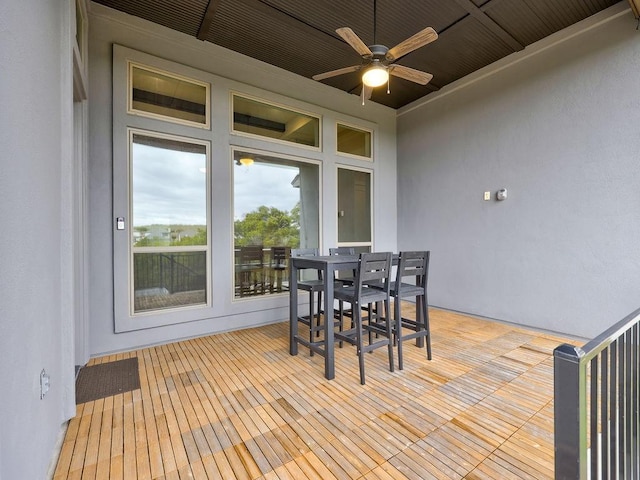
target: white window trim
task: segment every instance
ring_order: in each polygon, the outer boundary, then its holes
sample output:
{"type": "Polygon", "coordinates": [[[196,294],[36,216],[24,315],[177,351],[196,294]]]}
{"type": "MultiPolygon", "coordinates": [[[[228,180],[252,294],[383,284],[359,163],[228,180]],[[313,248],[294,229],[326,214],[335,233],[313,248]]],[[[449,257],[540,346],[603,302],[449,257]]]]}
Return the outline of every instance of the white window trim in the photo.
{"type": "Polygon", "coordinates": [[[172,246],[158,247],[141,247],[135,248],[131,243],[133,211],[132,198],[131,156],[133,139],[133,135],[137,134],[151,137],[171,139],[205,146],[207,159],[207,172],[211,172],[211,142],[200,138],[169,134],[145,129],[128,127],[126,134],[127,141],[126,180],[126,197],[128,217],[125,221],[125,231],[117,230],[114,224],[114,235],[125,235],[127,244],[126,251],[126,271],[118,273],[118,269],[114,267],[114,273],[116,280],[126,273],[127,283],[127,299],[125,303],[121,297],[114,305],[115,321],[115,332],[122,332],[197,320],[207,316],[212,306],[213,297],[211,263],[211,209],[210,205],[211,187],[211,176],[207,173],[206,180],[206,194],[207,244],[203,246],[192,246],[176,247],[172,246]],[[133,261],[134,253],[148,253],[160,251],[204,251],[206,256],[206,296],[207,302],[203,304],[178,306],[174,308],[148,310],[134,313],[134,303],[135,299],[133,261]]]}

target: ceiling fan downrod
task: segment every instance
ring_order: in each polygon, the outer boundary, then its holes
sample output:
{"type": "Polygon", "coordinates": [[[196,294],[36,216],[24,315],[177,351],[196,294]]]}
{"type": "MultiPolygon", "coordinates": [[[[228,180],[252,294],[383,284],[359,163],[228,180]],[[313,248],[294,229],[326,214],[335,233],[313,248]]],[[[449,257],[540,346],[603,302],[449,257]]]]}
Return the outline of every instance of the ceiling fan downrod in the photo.
{"type": "Polygon", "coordinates": [[[374,0],[373,7],[373,34],[373,44],[376,44],[376,37],[377,17],[377,0],[374,0]]]}

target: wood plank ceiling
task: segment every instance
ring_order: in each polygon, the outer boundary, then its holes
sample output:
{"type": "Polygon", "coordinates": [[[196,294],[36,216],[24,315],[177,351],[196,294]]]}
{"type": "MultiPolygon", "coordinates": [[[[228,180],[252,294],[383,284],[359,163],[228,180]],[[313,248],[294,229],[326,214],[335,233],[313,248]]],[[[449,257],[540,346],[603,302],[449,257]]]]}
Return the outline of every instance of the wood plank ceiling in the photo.
{"type": "MultiPolygon", "coordinates": [[[[375,43],[392,47],[427,26],[432,26],[439,34],[439,39],[398,59],[396,63],[434,74],[431,82],[425,86],[392,76],[390,95],[383,86],[374,90],[371,100],[397,109],[506,56],[615,4],[619,0],[376,0],[375,43]]],[[[93,1],[246,55],[306,77],[360,63],[360,56],[334,32],[338,27],[349,26],[368,46],[374,43],[374,0],[99,0],[93,1]]],[[[322,80],[330,86],[355,94],[361,90],[360,71],[322,80]]]]}

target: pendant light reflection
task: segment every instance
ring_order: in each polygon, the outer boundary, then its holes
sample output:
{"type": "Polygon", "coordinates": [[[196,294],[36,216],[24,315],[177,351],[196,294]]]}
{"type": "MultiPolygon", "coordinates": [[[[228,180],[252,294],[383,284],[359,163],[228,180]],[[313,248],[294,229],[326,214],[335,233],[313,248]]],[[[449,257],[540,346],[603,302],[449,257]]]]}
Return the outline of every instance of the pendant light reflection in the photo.
{"type": "Polygon", "coordinates": [[[241,166],[248,166],[253,165],[254,161],[254,159],[250,157],[246,156],[243,156],[236,161],[236,165],[241,166]]]}

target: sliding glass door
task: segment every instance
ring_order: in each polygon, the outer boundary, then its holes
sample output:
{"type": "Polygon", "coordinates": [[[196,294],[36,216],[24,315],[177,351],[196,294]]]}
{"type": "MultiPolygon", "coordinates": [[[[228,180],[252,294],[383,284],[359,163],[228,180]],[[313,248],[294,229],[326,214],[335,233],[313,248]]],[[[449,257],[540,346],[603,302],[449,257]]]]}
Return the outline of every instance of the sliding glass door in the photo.
{"type": "Polygon", "coordinates": [[[233,154],[234,178],[234,298],[241,298],[282,293],[288,291],[288,261],[291,248],[319,248],[319,220],[320,201],[319,164],[298,158],[255,151],[235,150],[233,154]]]}

